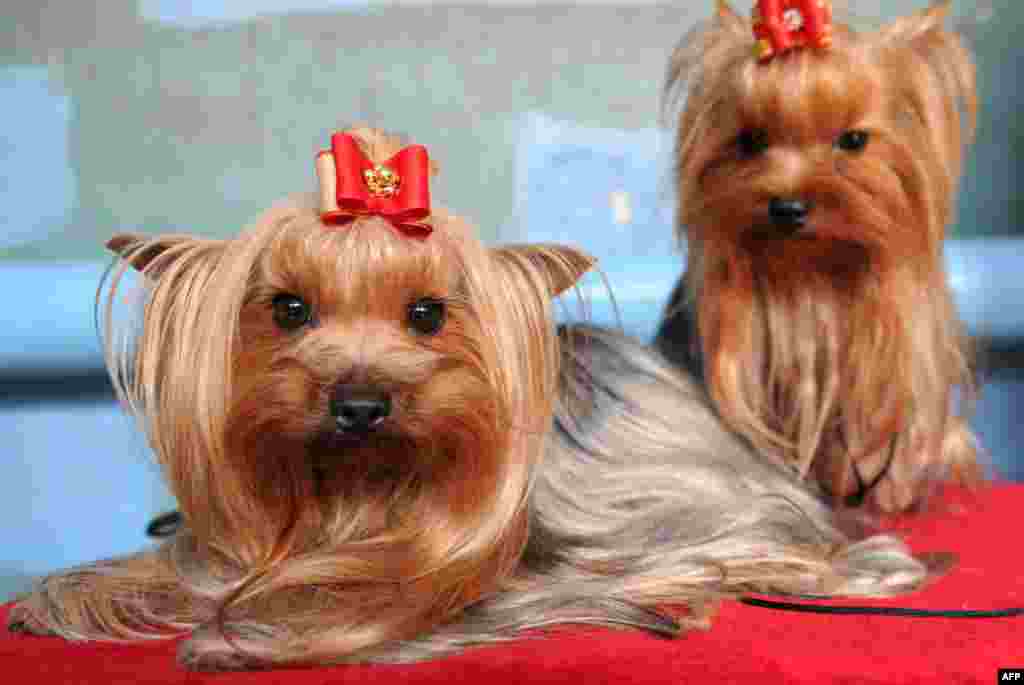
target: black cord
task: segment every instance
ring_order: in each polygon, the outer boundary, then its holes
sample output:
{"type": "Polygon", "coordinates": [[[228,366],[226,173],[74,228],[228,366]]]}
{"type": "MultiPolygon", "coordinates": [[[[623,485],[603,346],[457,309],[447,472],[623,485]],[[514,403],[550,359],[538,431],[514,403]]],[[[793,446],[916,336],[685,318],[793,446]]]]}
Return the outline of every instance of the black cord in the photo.
{"type": "Polygon", "coordinates": [[[977,618],[975,619],[1014,617],[1024,615],[1024,607],[1018,607],[989,610],[932,610],[897,607],[839,606],[768,600],[751,597],[742,597],[739,601],[743,604],[763,608],[786,611],[840,615],[875,615],[920,618],[977,618]]]}
{"type": "MultiPolygon", "coordinates": [[[[881,470],[866,484],[856,463],[850,464],[857,483],[857,491],[845,496],[844,503],[847,507],[860,507],[867,496],[881,481],[888,473],[895,458],[896,442],[899,436],[892,439],[887,460],[881,470]]],[[[834,493],[821,482],[820,489],[831,499],[835,499],[834,493]]]]}

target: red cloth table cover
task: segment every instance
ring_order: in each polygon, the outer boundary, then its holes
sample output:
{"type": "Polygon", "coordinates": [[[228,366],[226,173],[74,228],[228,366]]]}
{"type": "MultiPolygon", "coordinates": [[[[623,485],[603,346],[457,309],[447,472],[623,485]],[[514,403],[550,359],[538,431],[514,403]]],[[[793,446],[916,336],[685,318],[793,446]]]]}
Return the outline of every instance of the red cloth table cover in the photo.
{"type": "MultiPolygon", "coordinates": [[[[1024,617],[983,619],[819,615],[778,611],[726,602],[709,632],[693,632],[673,641],[635,632],[567,627],[546,635],[475,650],[445,659],[411,665],[365,665],[218,674],[189,672],[175,664],[175,639],[132,645],[94,643],[72,644],[60,640],[0,633],[0,681],[13,684],[212,683],[219,685],[434,684],[479,683],[486,685],[561,683],[584,685],[639,683],[858,683],[996,683],[998,668],[1024,668],[1024,617]]],[[[844,603],[936,609],[986,609],[1024,606],[1024,546],[1021,533],[1024,485],[999,485],[972,491],[949,488],[931,502],[927,514],[890,520],[885,526],[899,532],[917,552],[950,551],[959,555],[954,571],[914,596],[844,603]]]]}

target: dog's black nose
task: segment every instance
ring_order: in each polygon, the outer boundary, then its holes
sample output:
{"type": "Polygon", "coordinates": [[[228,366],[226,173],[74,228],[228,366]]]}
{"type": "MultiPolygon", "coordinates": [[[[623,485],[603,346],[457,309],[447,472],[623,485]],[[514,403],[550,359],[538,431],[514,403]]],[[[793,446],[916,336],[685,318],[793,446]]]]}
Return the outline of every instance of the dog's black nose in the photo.
{"type": "Polygon", "coordinates": [[[337,427],[344,432],[359,433],[364,433],[372,430],[379,426],[391,413],[391,398],[385,394],[379,394],[362,391],[353,391],[346,388],[338,388],[330,399],[330,411],[336,422],[337,427]]]}
{"type": "Polygon", "coordinates": [[[769,214],[772,221],[775,225],[786,227],[795,227],[803,225],[810,210],[809,203],[799,199],[773,197],[769,203],[769,214]]]}

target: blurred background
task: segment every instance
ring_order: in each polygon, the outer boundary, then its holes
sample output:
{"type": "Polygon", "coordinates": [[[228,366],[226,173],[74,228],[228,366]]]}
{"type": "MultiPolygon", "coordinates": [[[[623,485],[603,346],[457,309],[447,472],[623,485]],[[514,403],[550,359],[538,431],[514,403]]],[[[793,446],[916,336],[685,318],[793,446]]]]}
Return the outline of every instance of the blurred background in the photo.
{"type": "MultiPolygon", "coordinates": [[[[172,506],[141,436],[111,397],[93,324],[93,295],[109,258],[101,244],[116,231],[182,231],[231,236],[279,196],[314,187],[313,158],[335,129],[358,121],[398,131],[427,146],[443,168],[433,196],[476,221],[487,241],[556,240],[579,243],[602,259],[628,330],[649,338],[683,262],[672,236],[673,198],[669,159],[672,131],[659,128],[659,96],[668,55],[681,36],[712,13],[713,0],[597,0],[562,4],[524,0],[461,2],[350,0],[7,0],[0,11],[0,291],[6,299],[0,309],[0,600],[47,570],[138,548],[149,517],[172,506]]],[[[984,362],[988,381],[976,423],[996,468],[1007,477],[1024,480],[1024,458],[1018,453],[1024,392],[1024,101],[1024,46],[1017,32],[1024,18],[1020,0],[956,1],[954,18],[978,55],[982,108],[979,135],[961,190],[960,216],[946,253],[962,314],[987,347],[984,362]]],[[[865,27],[924,6],[924,0],[850,0],[854,23],[865,27]]],[[[594,289],[595,316],[612,320],[608,297],[594,289]]]]}

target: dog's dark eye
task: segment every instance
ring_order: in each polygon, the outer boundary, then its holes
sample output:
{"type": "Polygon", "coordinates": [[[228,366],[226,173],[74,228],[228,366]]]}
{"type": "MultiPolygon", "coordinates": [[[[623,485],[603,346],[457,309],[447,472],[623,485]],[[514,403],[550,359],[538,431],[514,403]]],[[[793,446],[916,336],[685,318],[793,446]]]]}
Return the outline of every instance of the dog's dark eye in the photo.
{"type": "Polygon", "coordinates": [[[409,305],[407,316],[410,327],[417,333],[424,335],[434,335],[443,327],[446,317],[446,307],[443,301],[433,298],[422,298],[409,305]]]}
{"type": "Polygon", "coordinates": [[[869,135],[868,131],[852,129],[844,132],[837,138],[835,144],[839,149],[850,152],[857,152],[863,150],[869,142],[869,135]]]}
{"type": "Polygon", "coordinates": [[[275,296],[272,301],[273,315],[275,323],[283,330],[294,330],[309,322],[311,318],[311,310],[308,304],[299,297],[291,294],[282,293],[275,296]]]}
{"type": "Polygon", "coordinates": [[[759,129],[746,129],[740,133],[736,141],[737,146],[742,157],[747,158],[758,156],[765,152],[769,146],[767,133],[763,130],[759,129]]]}

